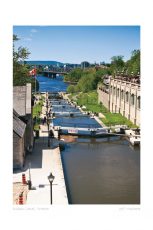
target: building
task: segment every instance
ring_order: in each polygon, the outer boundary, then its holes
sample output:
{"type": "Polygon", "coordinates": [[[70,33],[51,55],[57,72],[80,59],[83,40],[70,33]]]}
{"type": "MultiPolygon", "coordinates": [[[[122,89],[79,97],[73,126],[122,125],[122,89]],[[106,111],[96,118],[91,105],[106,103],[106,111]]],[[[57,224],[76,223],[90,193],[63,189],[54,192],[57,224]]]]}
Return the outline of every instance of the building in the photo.
{"type": "MultiPolygon", "coordinates": [[[[32,151],[33,145],[33,139],[34,141],[33,132],[33,127],[32,108],[32,93],[31,84],[29,83],[25,85],[27,86],[17,86],[13,87],[13,108],[16,112],[18,114],[18,118],[23,122],[26,124],[24,137],[24,141],[25,155],[27,151],[28,152],[32,151]]],[[[21,125],[21,122],[20,123],[21,125]]]]}
{"type": "Polygon", "coordinates": [[[19,115],[14,109],[13,111],[13,169],[20,169],[22,168],[24,164],[25,154],[25,135],[26,125],[23,121],[19,119],[19,115]]]}
{"type": "Polygon", "coordinates": [[[102,102],[106,108],[108,108],[110,112],[115,113],[120,113],[135,124],[139,126],[140,126],[140,84],[136,83],[136,81],[126,81],[125,79],[121,78],[111,78],[110,81],[108,89],[105,85],[98,87],[98,99],[99,103],[102,102]]]}

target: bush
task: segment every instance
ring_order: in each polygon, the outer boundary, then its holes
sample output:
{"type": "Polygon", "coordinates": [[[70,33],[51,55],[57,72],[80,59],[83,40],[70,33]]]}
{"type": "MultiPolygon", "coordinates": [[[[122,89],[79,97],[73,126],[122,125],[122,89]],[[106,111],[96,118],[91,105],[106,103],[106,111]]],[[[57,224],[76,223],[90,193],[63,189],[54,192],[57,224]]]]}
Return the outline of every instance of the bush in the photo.
{"type": "Polygon", "coordinates": [[[70,93],[74,93],[75,91],[75,86],[73,85],[69,85],[67,89],[67,92],[70,93]]]}

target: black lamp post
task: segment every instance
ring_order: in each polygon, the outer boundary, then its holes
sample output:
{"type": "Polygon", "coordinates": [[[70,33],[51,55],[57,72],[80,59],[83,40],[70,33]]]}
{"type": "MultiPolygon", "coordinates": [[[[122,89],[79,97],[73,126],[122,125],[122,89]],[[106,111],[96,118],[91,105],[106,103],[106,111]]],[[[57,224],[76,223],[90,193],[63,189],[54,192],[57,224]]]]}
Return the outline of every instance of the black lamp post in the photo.
{"type": "Polygon", "coordinates": [[[48,178],[50,185],[50,201],[52,205],[52,184],[55,177],[55,175],[54,177],[52,173],[50,173],[48,177],[48,178]]]}

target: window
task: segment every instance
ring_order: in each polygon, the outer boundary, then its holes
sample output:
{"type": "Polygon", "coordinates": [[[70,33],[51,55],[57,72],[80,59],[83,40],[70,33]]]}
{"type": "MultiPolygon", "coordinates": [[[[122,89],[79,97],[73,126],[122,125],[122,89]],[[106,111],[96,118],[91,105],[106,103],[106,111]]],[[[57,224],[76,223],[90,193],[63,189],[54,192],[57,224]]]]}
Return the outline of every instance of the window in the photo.
{"type": "Polygon", "coordinates": [[[119,97],[119,87],[117,90],[117,97],[119,97]]]}
{"type": "Polygon", "coordinates": [[[139,110],[141,105],[140,99],[140,96],[138,96],[137,101],[137,105],[139,110]]]}
{"type": "Polygon", "coordinates": [[[132,94],[131,97],[131,105],[134,105],[134,94],[132,94]]]}
{"type": "Polygon", "coordinates": [[[129,100],[129,94],[130,93],[126,92],[126,100],[127,104],[129,100]]]}
{"type": "Polygon", "coordinates": [[[125,91],[121,90],[121,100],[125,99],[124,98],[124,92],[125,91]]]}

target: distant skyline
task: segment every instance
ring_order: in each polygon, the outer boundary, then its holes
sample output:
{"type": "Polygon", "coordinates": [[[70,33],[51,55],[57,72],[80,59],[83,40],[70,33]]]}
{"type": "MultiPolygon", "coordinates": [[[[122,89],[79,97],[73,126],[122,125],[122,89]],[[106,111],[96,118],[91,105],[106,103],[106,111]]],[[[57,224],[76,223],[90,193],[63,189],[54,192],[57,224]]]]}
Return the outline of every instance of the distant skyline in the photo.
{"type": "Polygon", "coordinates": [[[27,60],[37,61],[57,61],[65,63],[72,63],[79,64],[83,61],[87,61],[91,63],[98,63],[102,62],[111,63],[111,57],[120,55],[124,56],[124,62],[131,58],[131,52],[136,49],[140,49],[140,26],[13,26],[13,34],[15,34],[21,39],[15,43],[15,48],[22,46],[28,48],[31,54],[27,60]]]}

